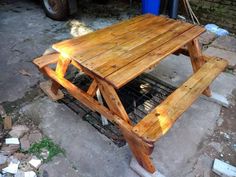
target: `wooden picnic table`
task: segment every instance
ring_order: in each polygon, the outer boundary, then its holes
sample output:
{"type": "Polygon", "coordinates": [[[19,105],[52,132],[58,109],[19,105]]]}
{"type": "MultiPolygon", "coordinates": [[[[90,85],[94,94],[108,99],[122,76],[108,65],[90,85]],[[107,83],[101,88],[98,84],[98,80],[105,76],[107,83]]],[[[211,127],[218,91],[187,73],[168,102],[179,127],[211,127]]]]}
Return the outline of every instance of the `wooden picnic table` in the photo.
{"type": "Polygon", "coordinates": [[[205,31],[202,27],[188,23],[171,19],[164,17],[147,14],[139,16],[83,36],[63,41],[53,45],[53,48],[58,52],[35,59],[34,62],[44,74],[46,74],[52,81],[52,85],[42,84],[42,88],[52,99],[57,100],[64,96],[59,89],[62,86],[73,96],[92,110],[96,111],[118,126],[123,134],[133,154],[141,166],[151,173],[156,171],[150,156],[154,147],[154,142],[167,132],[175,122],[191,105],[202,93],[208,96],[212,95],[208,86],[224,70],[227,65],[225,60],[213,57],[203,56],[201,50],[197,37],[205,31]],[[191,61],[194,73],[189,79],[136,125],[132,125],[130,120],[117,94],[116,90],[120,88],[143,73],[150,68],[160,63],[169,54],[183,53],[190,56],[191,61]],[[93,79],[93,81],[86,93],[66,79],[64,77],[69,64],[73,65],[81,71],[93,79]],[[102,105],[95,97],[95,93],[99,89],[108,107],[102,105]],[[53,63],[57,63],[56,70],[53,70],[48,66],[53,63]],[[182,49],[185,45],[188,49],[182,49]]]}

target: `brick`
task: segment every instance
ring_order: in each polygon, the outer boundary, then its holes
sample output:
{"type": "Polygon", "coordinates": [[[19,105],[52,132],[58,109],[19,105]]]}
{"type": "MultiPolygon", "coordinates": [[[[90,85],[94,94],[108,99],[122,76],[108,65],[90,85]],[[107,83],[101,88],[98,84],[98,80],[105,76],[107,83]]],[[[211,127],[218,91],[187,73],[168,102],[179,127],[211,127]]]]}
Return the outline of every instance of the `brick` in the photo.
{"type": "Polygon", "coordinates": [[[6,116],[4,119],[4,129],[7,129],[8,130],[12,128],[12,118],[10,116],[6,116]]]}

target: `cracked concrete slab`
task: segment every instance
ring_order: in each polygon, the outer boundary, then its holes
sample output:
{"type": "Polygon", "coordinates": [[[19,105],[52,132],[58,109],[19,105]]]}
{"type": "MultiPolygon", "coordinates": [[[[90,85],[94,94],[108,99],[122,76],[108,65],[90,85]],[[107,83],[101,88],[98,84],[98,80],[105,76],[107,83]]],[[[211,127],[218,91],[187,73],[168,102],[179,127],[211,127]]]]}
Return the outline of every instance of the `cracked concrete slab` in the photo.
{"type": "Polygon", "coordinates": [[[88,123],[84,121],[68,108],[65,105],[52,102],[46,98],[45,98],[23,108],[22,111],[29,116],[36,119],[40,120],[40,127],[45,134],[51,138],[63,148],[66,150],[66,156],[71,162],[78,170],[81,177],[92,177],[96,176],[107,177],[111,174],[118,177],[129,176],[137,176],[134,172],[128,168],[131,155],[129,150],[127,146],[120,148],[116,146],[108,139],[104,135],[100,134],[97,130],[88,123]]]}
{"type": "Polygon", "coordinates": [[[236,54],[236,40],[235,36],[231,36],[227,35],[228,36],[223,36],[218,38],[214,41],[213,42],[210,46],[226,50],[233,52],[235,52],[236,54]]]}
{"type": "MultiPolygon", "coordinates": [[[[122,177],[126,176],[133,177],[137,177],[137,174],[130,169],[129,165],[131,158],[131,153],[127,145],[123,147],[119,148],[112,143],[109,139],[100,133],[88,123],[84,121],[64,105],[52,102],[46,98],[31,103],[20,110],[25,115],[34,119],[40,120],[40,127],[46,135],[53,139],[57,143],[66,150],[67,157],[73,165],[78,170],[81,177],[97,176],[100,177],[108,177],[112,174],[117,177],[122,177]]],[[[187,170],[184,166],[188,165],[193,155],[197,152],[199,144],[206,135],[211,133],[214,128],[214,126],[220,111],[220,106],[202,99],[199,99],[176,123],[168,133],[156,143],[156,147],[152,155],[155,164],[160,172],[169,177],[175,177],[184,176],[187,170]]]]}
{"type": "Polygon", "coordinates": [[[61,155],[60,156],[54,157],[52,161],[46,163],[41,166],[40,165],[39,172],[39,177],[74,177],[78,177],[80,176],[78,171],[70,162],[67,158],[61,155]]]}
{"type": "MultiPolygon", "coordinates": [[[[160,79],[172,85],[177,87],[181,85],[186,79],[192,75],[192,68],[191,63],[189,57],[188,57],[181,55],[180,56],[170,55],[165,59],[154,69],[150,72],[150,74],[155,76],[160,79]]],[[[232,74],[223,72],[215,79],[210,87],[211,87],[212,91],[216,93],[221,95],[226,98],[230,98],[232,96],[231,94],[233,90],[236,86],[236,78],[232,74]]]]}
{"type": "MultiPolygon", "coordinates": [[[[39,5],[32,1],[26,0],[21,1],[7,1],[1,2],[0,11],[0,27],[0,46],[1,50],[0,54],[1,62],[0,68],[1,72],[0,77],[0,93],[5,93],[0,95],[0,102],[10,101],[11,102],[23,97],[27,91],[28,91],[43,77],[39,73],[37,69],[31,62],[34,58],[42,54],[52,43],[57,41],[52,38],[55,34],[49,32],[57,26],[62,27],[63,22],[57,22],[45,17],[43,12],[39,5]],[[19,73],[20,70],[24,70],[32,75],[30,76],[25,76],[19,73]]],[[[64,33],[59,31],[57,34],[64,33]]]]}
{"type": "Polygon", "coordinates": [[[233,66],[236,65],[236,53],[222,49],[217,48],[213,47],[211,47],[207,48],[204,52],[204,54],[211,56],[215,56],[226,59],[229,63],[229,65],[233,66]]]}

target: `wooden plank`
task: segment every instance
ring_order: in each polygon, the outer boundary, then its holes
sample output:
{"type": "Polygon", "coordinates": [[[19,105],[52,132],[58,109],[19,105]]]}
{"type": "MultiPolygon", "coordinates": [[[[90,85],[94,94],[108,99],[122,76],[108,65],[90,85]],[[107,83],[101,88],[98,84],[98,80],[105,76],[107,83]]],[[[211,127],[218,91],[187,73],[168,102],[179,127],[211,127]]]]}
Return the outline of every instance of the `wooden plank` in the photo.
{"type": "MultiPolygon", "coordinates": [[[[156,116],[163,115],[167,116],[171,115],[175,110],[176,112],[176,110],[172,108],[175,107],[180,110],[181,106],[179,103],[187,94],[191,89],[189,88],[193,88],[197,85],[196,84],[200,83],[201,79],[203,79],[209,72],[214,66],[215,68],[215,63],[207,63],[207,65],[203,67],[206,69],[202,69],[197,75],[195,73],[187,82],[188,84],[185,83],[172,94],[164,101],[163,101],[161,105],[160,104],[156,110],[158,109],[156,116]]],[[[156,122],[156,119],[152,119],[150,113],[150,118],[148,119],[142,120],[142,123],[138,126],[147,127],[150,123],[151,120],[153,124],[156,122]],[[147,124],[144,123],[146,122],[147,124]],[[146,125],[141,125],[144,124],[146,125]]],[[[144,133],[146,131],[145,128],[142,128],[142,132],[144,133]]],[[[174,117],[172,121],[170,122],[175,121],[174,117]]],[[[188,103],[190,102],[185,102],[188,103]]],[[[141,131],[140,132],[142,135],[141,131]]]]}
{"type": "Polygon", "coordinates": [[[54,93],[51,88],[52,87],[52,83],[49,79],[49,81],[40,82],[40,87],[42,90],[49,98],[50,99],[53,101],[56,101],[62,99],[64,96],[63,92],[60,90],[57,91],[57,94],[54,93]]]}
{"type": "Polygon", "coordinates": [[[105,42],[102,41],[95,45],[91,47],[86,47],[86,50],[82,51],[81,52],[81,47],[76,53],[74,59],[82,63],[84,63],[90,60],[97,60],[97,57],[103,58],[107,58],[107,54],[111,53],[111,49],[112,50],[114,54],[116,49],[119,52],[125,52],[132,47],[136,47],[133,45],[138,45],[137,43],[141,40],[145,40],[149,39],[153,36],[157,36],[152,33],[156,33],[156,29],[163,25],[167,23],[172,23],[175,21],[168,19],[169,20],[158,18],[151,23],[148,20],[149,24],[140,24],[140,27],[136,30],[132,30],[128,33],[125,34],[118,38],[116,38],[112,40],[111,39],[105,42]],[[102,56],[105,55],[104,57],[102,56]]]}
{"type": "MultiPolygon", "coordinates": [[[[70,59],[66,58],[61,55],[59,55],[58,62],[57,61],[56,71],[57,75],[61,76],[59,77],[64,77],[64,76],[66,73],[68,67],[71,61],[70,59]]],[[[56,95],[58,94],[58,89],[59,91],[60,85],[56,82],[52,81],[51,91],[56,95]]]]}
{"type": "MultiPolygon", "coordinates": [[[[203,57],[203,53],[202,55],[200,44],[197,38],[195,39],[194,39],[187,44],[188,49],[192,65],[194,73],[195,72],[205,63],[205,61],[203,57]]],[[[207,90],[204,90],[203,94],[209,97],[211,96],[211,92],[209,87],[207,88],[205,89],[207,90]]]]}
{"type": "Polygon", "coordinates": [[[159,42],[160,44],[163,34],[164,34],[169,31],[174,35],[178,35],[173,33],[178,33],[177,31],[182,29],[182,33],[184,28],[185,31],[193,25],[187,24],[181,25],[181,21],[166,20],[161,23],[160,22],[155,25],[148,27],[147,26],[148,30],[144,30],[144,31],[139,33],[136,37],[131,40],[130,40],[125,43],[110,50],[103,54],[93,58],[84,62],[82,62],[83,66],[91,70],[102,77],[104,77],[109,74],[110,74],[116,70],[130,62],[141,55],[143,55],[147,53],[155,47],[155,45],[161,45],[157,43],[159,42]]]}
{"type": "Polygon", "coordinates": [[[192,104],[199,96],[207,86],[209,86],[214,79],[224,70],[227,65],[227,61],[216,58],[213,58],[205,64],[180,87],[165,100],[156,108],[136,125],[133,130],[138,136],[143,138],[147,142],[154,142],[168,131],[173,124],[192,104]]]}
{"type": "Polygon", "coordinates": [[[53,64],[57,62],[60,54],[58,53],[52,53],[54,54],[44,55],[42,56],[33,60],[33,63],[37,66],[39,67],[37,68],[44,68],[42,67],[46,66],[50,64],[53,64]]]}
{"type": "Polygon", "coordinates": [[[109,33],[103,37],[99,36],[90,40],[89,40],[77,45],[71,45],[65,46],[64,48],[60,48],[56,49],[58,50],[66,56],[69,57],[69,56],[79,62],[82,62],[101,54],[114,47],[120,46],[122,44],[128,41],[133,40],[136,38],[140,38],[140,33],[145,33],[150,29],[146,27],[148,27],[158,23],[162,21],[166,23],[166,18],[162,17],[151,17],[141,23],[137,23],[135,27],[130,28],[125,34],[121,35],[115,35],[113,31],[112,35],[110,31],[109,33]]]}
{"type": "Polygon", "coordinates": [[[118,28],[115,26],[108,27],[109,31],[106,27],[101,34],[100,30],[96,31],[87,35],[65,41],[63,45],[59,44],[54,44],[53,47],[56,50],[67,55],[74,56],[81,55],[87,51],[87,50],[100,45],[103,43],[110,42],[114,40],[114,39],[118,39],[121,38],[128,33],[139,30],[140,26],[142,28],[141,24],[143,23],[143,24],[147,25],[154,22],[158,20],[164,19],[164,17],[149,16],[144,16],[142,21],[139,21],[135,23],[133,23],[129,25],[122,25],[118,28]]]}
{"type": "Polygon", "coordinates": [[[135,60],[123,67],[118,70],[105,78],[108,81],[113,84],[116,88],[120,88],[121,87],[148,69],[154,65],[158,63],[167,56],[169,55],[183,46],[190,41],[198,36],[205,31],[205,29],[198,26],[194,26],[194,27],[185,32],[180,35],[179,35],[166,43],[162,45],[145,55],[135,60]]]}
{"type": "Polygon", "coordinates": [[[89,87],[89,88],[87,92],[91,97],[94,97],[98,88],[98,84],[97,84],[96,80],[93,80],[93,81],[89,87]]]}
{"type": "Polygon", "coordinates": [[[127,129],[121,128],[122,134],[123,132],[124,137],[127,142],[132,153],[136,159],[139,164],[150,173],[154,173],[156,170],[156,169],[149,155],[150,154],[146,154],[144,149],[145,144],[144,142],[140,142],[135,136],[135,134],[131,131],[127,131],[127,129]]]}
{"type": "Polygon", "coordinates": [[[99,89],[101,92],[108,106],[112,112],[113,112],[120,117],[125,121],[130,124],[131,124],[131,122],[126,111],[123,106],[115,90],[112,86],[105,82],[101,80],[98,80],[98,85],[99,89]]]}
{"type": "Polygon", "coordinates": [[[104,37],[106,37],[106,35],[110,35],[107,37],[111,37],[115,35],[121,35],[127,32],[128,31],[127,28],[129,29],[130,27],[128,26],[134,27],[138,22],[145,21],[146,19],[154,17],[154,15],[148,14],[144,14],[146,15],[138,16],[134,17],[134,18],[123,21],[108,27],[98,30],[95,32],[91,33],[81,36],[71,39],[65,40],[61,42],[57,43],[53,45],[53,48],[58,49],[64,48],[68,46],[68,45],[71,46],[80,44],[94,39],[95,38],[100,39],[104,37]],[[131,26],[132,25],[134,26],[131,26]]]}
{"type": "MultiPolygon", "coordinates": [[[[162,45],[166,43],[173,38],[181,34],[193,26],[190,24],[186,24],[182,22],[178,22],[176,21],[175,23],[171,23],[169,24],[163,25],[159,28],[155,30],[156,34],[158,34],[157,36],[153,38],[148,40],[144,40],[140,39],[141,42],[136,45],[132,45],[136,48],[132,48],[126,52],[124,52],[118,55],[114,54],[109,57],[104,57],[105,62],[99,62],[104,60],[100,59],[98,60],[100,65],[96,68],[92,70],[97,74],[102,77],[105,77],[115,72],[121,68],[127,65],[141,56],[142,56],[157,48],[162,45]],[[115,59],[118,58],[118,60],[115,59]]],[[[92,66],[96,67],[97,65],[92,66]]]]}

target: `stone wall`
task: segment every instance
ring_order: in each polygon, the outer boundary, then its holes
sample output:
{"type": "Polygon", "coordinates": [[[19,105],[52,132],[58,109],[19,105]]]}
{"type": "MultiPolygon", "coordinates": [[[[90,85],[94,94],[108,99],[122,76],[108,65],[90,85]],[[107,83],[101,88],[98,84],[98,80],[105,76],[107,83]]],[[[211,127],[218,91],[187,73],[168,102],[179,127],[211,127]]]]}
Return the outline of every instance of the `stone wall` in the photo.
{"type": "Polygon", "coordinates": [[[193,10],[196,14],[202,24],[210,23],[214,23],[228,30],[233,33],[236,33],[236,0],[189,0],[191,4],[193,10]]]}

